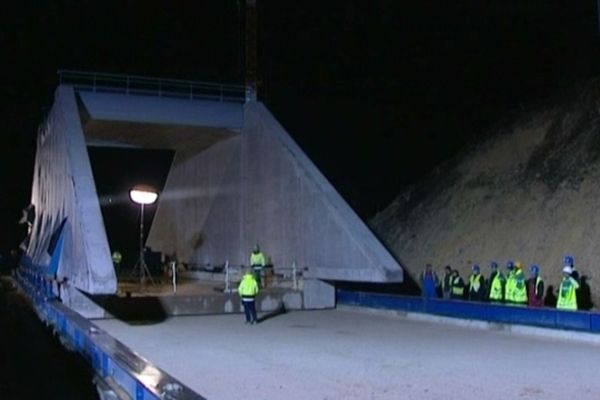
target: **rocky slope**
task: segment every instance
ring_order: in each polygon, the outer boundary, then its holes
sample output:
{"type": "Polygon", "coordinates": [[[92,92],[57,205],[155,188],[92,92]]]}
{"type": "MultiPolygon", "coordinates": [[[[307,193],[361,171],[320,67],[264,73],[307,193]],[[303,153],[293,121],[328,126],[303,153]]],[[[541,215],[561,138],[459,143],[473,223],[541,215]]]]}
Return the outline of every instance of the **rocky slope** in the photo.
{"type": "Polygon", "coordinates": [[[559,282],[563,256],[568,253],[574,256],[577,269],[587,277],[594,304],[600,303],[600,79],[581,85],[532,110],[500,123],[454,159],[441,166],[424,181],[404,191],[384,210],[371,221],[371,226],[415,278],[426,263],[432,263],[441,275],[443,265],[450,264],[467,277],[473,263],[481,263],[485,276],[489,274],[489,261],[496,260],[503,266],[508,259],[522,261],[525,265],[538,264],[547,283],[555,288],[559,282]]]}

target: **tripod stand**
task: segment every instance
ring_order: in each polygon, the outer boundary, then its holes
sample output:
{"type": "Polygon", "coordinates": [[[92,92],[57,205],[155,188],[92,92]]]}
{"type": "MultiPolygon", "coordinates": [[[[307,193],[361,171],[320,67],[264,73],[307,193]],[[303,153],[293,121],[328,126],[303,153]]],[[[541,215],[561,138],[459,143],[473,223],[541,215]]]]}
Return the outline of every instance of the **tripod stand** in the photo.
{"type": "Polygon", "coordinates": [[[144,246],[143,248],[144,240],[144,204],[140,202],[140,227],[139,250],[139,256],[138,260],[134,266],[131,275],[133,277],[139,277],[139,281],[141,285],[145,284],[147,278],[153,285],[154,282],[145,261],[144,246]]]}

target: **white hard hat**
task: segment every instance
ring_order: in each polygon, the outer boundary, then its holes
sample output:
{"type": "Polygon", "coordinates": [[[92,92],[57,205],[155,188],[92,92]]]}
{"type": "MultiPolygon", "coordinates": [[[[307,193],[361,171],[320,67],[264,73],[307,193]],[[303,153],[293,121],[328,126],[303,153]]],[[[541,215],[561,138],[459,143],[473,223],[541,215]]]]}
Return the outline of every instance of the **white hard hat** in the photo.
{"type": "Polygon", "coordinates": [[[563,267],[562,272],[570,274],[572,274],[573,270],[573,268],[569,266],[564,266],[564,269],[563,267]]]}

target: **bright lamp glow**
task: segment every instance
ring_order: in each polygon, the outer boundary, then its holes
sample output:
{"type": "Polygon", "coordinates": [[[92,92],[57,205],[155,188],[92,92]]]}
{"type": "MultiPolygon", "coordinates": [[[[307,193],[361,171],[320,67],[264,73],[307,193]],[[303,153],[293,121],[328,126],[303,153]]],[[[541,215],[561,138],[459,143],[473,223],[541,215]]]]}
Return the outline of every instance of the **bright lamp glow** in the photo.
{"type": "Polygon", "coordinates": [[[136,186],[130,190],[129,194],[132,201],[138,204],[144,205],[153,204],[157,200],[158,194],[155,190],[147,186],[136,186]]]}

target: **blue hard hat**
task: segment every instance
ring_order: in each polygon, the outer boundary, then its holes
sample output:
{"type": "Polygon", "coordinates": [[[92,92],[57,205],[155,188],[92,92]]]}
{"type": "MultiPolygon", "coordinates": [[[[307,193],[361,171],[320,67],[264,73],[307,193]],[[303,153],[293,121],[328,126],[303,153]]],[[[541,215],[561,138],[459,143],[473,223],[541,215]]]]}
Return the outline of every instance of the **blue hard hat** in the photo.
{"type": "Polygon", "coordinates": [[[539,272],[539,266],[537,265],[532,265],[529,267],[529,271],[533,274],[536,274],[536,276],[539,272]]]}
{"type": "Polygon", "coordinates": [[[514,262],[512,260],[508,260],[510,261],[507,261],[506,266],[508,269],[512,269],[514,266],[514,262]]]}
{"type": "Polygon", "coordinates": [[[568,255],[567,255],[565,256],[564,257],[564,265],[567,265],[572,267],[574,264],[574,258],[572,256],[568,255]]]}
{"type": "Polygon", "coordinates": [[[474,264],[472,267],[472,271],[477,272],[481,271],[480,270],[480,266],[478,264],[474,264]]]}
{"type": "Polygon", "coordinates": [[[493,269],[497,269],[498,267],[498,263],[494,261],[493,260],[490,264],[490,267],[493,269]]]}

